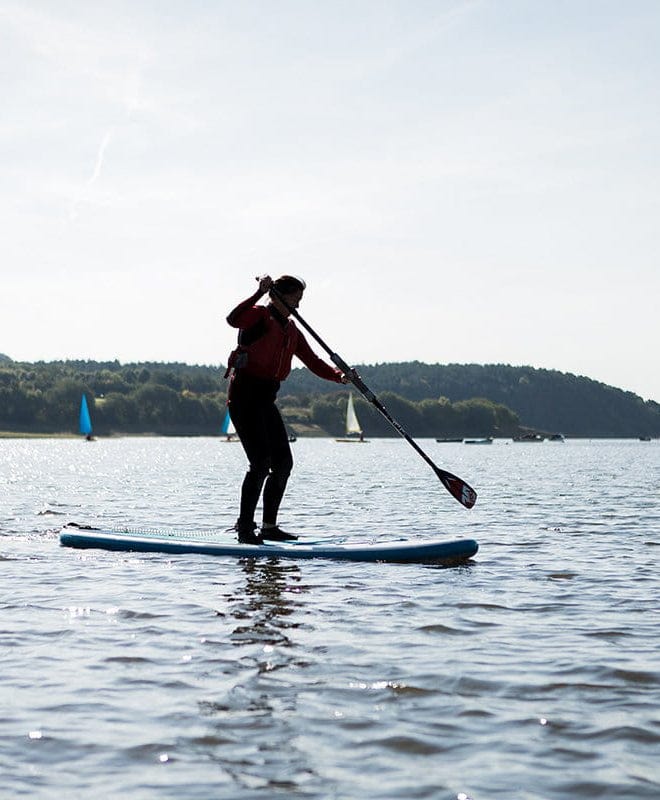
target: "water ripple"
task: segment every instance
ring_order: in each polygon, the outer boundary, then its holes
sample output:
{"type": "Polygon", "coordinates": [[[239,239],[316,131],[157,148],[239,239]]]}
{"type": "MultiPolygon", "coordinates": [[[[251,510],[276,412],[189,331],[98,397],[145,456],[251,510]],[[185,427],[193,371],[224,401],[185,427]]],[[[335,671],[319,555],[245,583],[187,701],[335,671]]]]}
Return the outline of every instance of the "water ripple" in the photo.
{"type": "Polygon", "coordinates": [[[0,561],[4,577],[0,606],[0,641],[3,671],[0,765],[6,796],[135,798],[251,798],[483,800],[650,799],[660,796],[657,754],[660,737],[660,680],[657,548],[660,544],[660,450],[631,442],[568,442],[561,447],[492,445],[487,451],[443,444],[441,458],[480,490],[480,501],[469,514],[448,498],[403,441],[379,441],[347,452],[324,440],[296,442],[296,468],[282,513],[288,525],[322,540],[462,536],[478,539],[481,549],[472,565],[451,569],[412,565],[269,562],[69,550],[58,547],[58,520],[213,530],[231,525],[244,460],[240,447],[225,447],[216,439],[153,439],[100,440],[94,449],[72,440],[0,440],[0,561]]]}

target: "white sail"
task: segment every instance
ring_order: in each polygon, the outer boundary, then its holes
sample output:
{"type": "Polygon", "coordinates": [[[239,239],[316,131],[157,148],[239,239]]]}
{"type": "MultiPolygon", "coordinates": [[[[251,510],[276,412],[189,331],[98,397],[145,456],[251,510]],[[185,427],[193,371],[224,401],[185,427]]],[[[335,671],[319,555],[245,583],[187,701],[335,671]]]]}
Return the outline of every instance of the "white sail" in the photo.
{"type": "Polygon", "coordinates": [[[348,406],[347,404],[346,427],[346,434],[362,434],[362,430],[355,412],[352,393],[349,393],[348,406]]]}

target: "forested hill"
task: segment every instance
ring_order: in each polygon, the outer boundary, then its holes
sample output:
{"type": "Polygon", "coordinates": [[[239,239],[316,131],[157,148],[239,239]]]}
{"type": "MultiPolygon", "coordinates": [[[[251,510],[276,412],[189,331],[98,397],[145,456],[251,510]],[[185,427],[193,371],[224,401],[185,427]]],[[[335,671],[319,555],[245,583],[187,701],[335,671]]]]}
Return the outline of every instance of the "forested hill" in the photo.
{"type": "MultiPolygon", "coordinates": [[[[431,365],[415,362],[356,366],[368,386],[372,389],[413,436],[512,436],[522,427],[580,437],[660,437],[660,404],[589,379],[555,371],[504,365],[431,365]]],[[[225,408],[227,383],[223,378],[224,366],[194,366],[178,363],[134,363],[78,361],[22,363],[0,356],[0,431],[50,432],[75,431],[81,392],[87,393],[97,433],[136,433],[217,434],[225,408]]],[[[280,392],[280,406],[288,424],[300,433],[312,432],[336,435],[342,431],[348,387],[320,380],[304,368],[294,369],[280,392]]],[[[392,431],[371,405],[358,398],[358,413],[368,435],[392,435],[392,431]]]]}
{"type": "MultiPolygon", "coordinates": [[[[406,362],[361,366],[357,368],[365,383],[377,394],[387,390],[412,401],[444,397],[453,403],[474,398],[485,398],[515,411],[523,425],[549,432],[560,432],[570,436],[593,437],[633,437],[641,435],[660,436],[660,403],[644,400],[635,394],[586,378],[558,371],[505,365],[450,364],[446,365],[406,362]]],[[[295,394],[323,391],[338,391],[333,385],[320,381],[303,368],[293,371],[286,385],[286,391],[295,394]]]]}

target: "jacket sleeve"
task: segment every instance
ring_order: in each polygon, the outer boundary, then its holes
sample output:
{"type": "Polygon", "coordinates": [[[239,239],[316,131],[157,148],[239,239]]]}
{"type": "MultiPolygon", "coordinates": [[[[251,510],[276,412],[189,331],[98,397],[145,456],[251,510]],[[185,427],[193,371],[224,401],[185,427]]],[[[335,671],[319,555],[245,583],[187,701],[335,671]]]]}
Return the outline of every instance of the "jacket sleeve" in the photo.
{"type": "Polygon", "coordinates": [[[322,378],[334,382],[341,383],[342,372],[321,359],[314,353],[301,331],[297,329],[297,344],[295,354],[313,373],[322,378]]]}
{"type": "Polygon", "coordinates": [[[248,328],[260,320],[263,314],[263,307],[254,305],[262,296],[261,292],[257,291],[252,296],[238,304],[229,314],[226,319],[227,323],[232,327],[237,328],[248,328]]]}

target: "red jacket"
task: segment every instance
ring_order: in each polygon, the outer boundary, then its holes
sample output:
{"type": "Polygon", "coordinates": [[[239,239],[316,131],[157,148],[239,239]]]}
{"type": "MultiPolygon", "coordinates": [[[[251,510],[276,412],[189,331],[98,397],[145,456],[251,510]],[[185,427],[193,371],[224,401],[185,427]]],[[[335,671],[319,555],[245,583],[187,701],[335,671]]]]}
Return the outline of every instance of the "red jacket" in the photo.
{"type": "Polygon", "coordinates": [[[229,366],[233,366],[237,353],[245,353],[247,357],[246,363],[239,368],[247,374],[259,378],[283,381],[290,374],[293,355],[297,356],[310,370],[323,379],[340,383],[342,373],[321,359],[313,352],[303,334],[296,326],[293,320],[286,318],[282,324],[272,312],[270,307],[254,304],[260,295],[256,293],[232,310],[227,318],[228,325],[245,331],[259,325],[259,336],[251,344],[242,344],[230,355],[229,366]]]}

